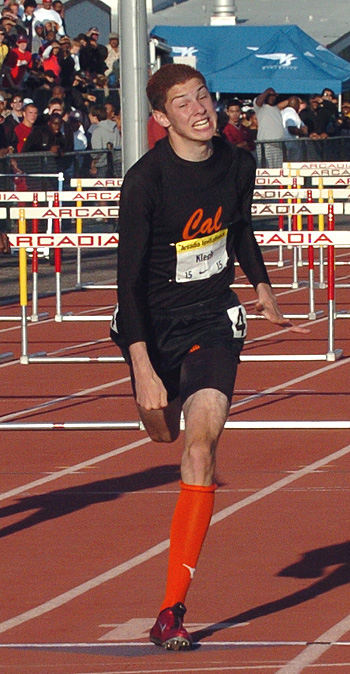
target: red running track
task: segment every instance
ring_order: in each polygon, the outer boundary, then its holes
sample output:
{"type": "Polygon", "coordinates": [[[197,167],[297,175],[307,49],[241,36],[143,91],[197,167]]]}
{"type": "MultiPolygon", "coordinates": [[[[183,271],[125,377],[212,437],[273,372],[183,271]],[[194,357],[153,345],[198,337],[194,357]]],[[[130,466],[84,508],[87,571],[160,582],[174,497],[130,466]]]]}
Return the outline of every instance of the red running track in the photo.
{"type": "MultiPolygon", "coordinates": [[[[1,557],[0,672],[7,674],[70,674],[240,672],[247,674],[347,674],[350,670],[350,602],[347,591],[350,578],[349,500],[350,430],[251,430],[224,430],[218,456],[218,489],[213,520],[188,598],[187,623],[198,646],[192,652],[168,653],[148,643],[147,634],[162,599],[165,580],[169,525],[178,491],[181,438],[173,445],[155,445],[142,431],[1,431],[2,470],[0,475],[1,557]]],[[[8,322],[0,322],[1,352],[12,351],[15,359],[1,364],[1,422],[136,420],[136,414],[125,364],[20,364],[20,325],[8,322]]],[[[242,362],[230,415],[231,421],[284,420],[349,420],[350,354],[348,320],[336,319],[335,346],[343,349],[343,358],[334,362],[242,362]]],[[[43,349],[49,354],[115,355],[106,323],[54,323],[54,298],[41,300],[40,311],[48,311],[51,318],[28,327],[30,353],[43,349]]],[[[327,319],[324,315],[308,323],[311,333],[301,336],[275,327],[262,320],[251,320],[244,354],[327,353],[327,319]]],[[[101,307],[102,314],[112,310],[114,292],[94,290],[63,295],[63,309],[80,313],[101,307]]],[[[304,288],[275,290],[285,313],[308,312],[308,289],[304,288]]],[[[291,279],[290,266],[269,269],[273,282],[291,279]]],[[[349,289],[336,290],[337,310],[348,309],[349,289]]],[[[327,310],[327,291],[316,290],[316,310],[327,310]]],[[[337,281],[350,282],[350,268],[337,267],[337,281]]],[[[253,291],[241,288],[239,297],[252,309],[253,291]]],[[[0,315],[12,315],[17,307],[3,307],[0,315]]]]}

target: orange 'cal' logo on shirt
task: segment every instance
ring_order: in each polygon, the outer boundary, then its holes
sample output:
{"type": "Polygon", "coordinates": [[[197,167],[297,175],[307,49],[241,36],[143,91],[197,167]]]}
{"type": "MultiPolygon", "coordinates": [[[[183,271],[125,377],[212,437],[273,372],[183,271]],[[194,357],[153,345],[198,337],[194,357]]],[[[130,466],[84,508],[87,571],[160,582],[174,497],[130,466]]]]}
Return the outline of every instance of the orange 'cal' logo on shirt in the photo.
{"type": "Polygon", "coordinates": [[[222,208],[220,205],[214,217],[203,220],[203,209],[201,208],[197,209],[191,216],[185,226],[183,232],[183,240],[193,239],[199,236],[200,234],[205,235],[220,231],[222,224],[220,220],[222,212],[222,208]]]}

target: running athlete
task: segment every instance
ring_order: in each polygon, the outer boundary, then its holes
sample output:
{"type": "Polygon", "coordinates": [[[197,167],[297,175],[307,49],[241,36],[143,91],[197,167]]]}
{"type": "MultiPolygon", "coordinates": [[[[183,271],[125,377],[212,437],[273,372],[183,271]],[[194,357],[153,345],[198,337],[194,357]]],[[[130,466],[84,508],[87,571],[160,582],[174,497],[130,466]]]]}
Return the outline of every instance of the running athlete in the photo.
{"type": "Polygon", "coordinates": [[[127,172],[123,183],[120,205],[118,267],[118,305],[111,324],[111,336],[120,347],[130,367],[134,395],[140,416],[151,438],[158,442],[173,442],[178,436],[181,409],[185,419],[184,449],[181,465],[180,493],[171,525],[169,562],[166,591],[159,615],[150,633],[151,642],[172,650],[191,649],[191,638],[183,624],[186,596],[210,521],[214,505],[216,447],[228,415],[240,353],[246,333],[246,313],[231,285],[234,280],[234,263],[235,255],[257,294],[257,310],[273,323],[301,332],[302,328],[295,327],[280,313],[251,224],[251,204],[255,178],[255,163],[251,153],[230,144],[216,136],[216,113],[202,73],[186,65],[169,63],[158,70],[149,80],[147,92],[155,120],[167,130],[167,137],[162,139],[127,172]]]}

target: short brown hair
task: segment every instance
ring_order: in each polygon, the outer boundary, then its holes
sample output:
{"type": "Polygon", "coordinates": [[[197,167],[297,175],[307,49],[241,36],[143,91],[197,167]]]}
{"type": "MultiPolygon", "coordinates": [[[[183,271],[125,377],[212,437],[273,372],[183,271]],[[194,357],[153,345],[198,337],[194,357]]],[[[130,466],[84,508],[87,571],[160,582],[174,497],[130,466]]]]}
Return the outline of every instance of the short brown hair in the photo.
{"type": "Polygon", "coordinates": [[[185,64],[176,64],[172,63],[163,65],[160,69],[153,74],[148,83],[146,90],[147,96],[153,110],[158,110],[165,113],[165,105],[167,94],[170,88],[177,84],[181,84],[186,82],[191,79],[196,78],[200,80],[206,86],[206,81],[202,73],[190,66],[185,64]]]}

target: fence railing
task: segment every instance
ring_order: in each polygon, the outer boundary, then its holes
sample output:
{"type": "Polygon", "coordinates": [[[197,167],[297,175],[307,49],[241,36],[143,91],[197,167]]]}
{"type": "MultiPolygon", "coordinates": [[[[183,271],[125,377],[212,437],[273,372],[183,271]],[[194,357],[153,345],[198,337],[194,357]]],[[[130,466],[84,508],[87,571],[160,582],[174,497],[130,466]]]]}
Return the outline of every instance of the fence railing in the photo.
{"type": "Polygon", "coordinates": [[[51,152],[16,153],[0,158],[1,189],[5,191],[14,189],[18,191],[35,190],[53,190],[57,185],[57,178],[50,178],[50,174],[64,173],[65,182],[73,178],[96,177],[119,177],[122,173],[121,149],[107,149],[105,150],[90,150],[70,152],[60,155],[56,155],[51,152]],[[36,178],[29,174],[46,174],[45,178],[36,178]]]}
{"type": "Polygon", "coordinates": [[[325,139],[316,140],[309,138],[298,138],[285,141],[256,142],[256,147],[258,163],[258,167],[265,168],[280,167],[283,162],[306,162],[329,161],[344,161],[349,159],[350,155],[350,136],[345,136],[329,137],[325,139]]]}

